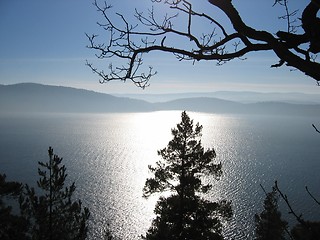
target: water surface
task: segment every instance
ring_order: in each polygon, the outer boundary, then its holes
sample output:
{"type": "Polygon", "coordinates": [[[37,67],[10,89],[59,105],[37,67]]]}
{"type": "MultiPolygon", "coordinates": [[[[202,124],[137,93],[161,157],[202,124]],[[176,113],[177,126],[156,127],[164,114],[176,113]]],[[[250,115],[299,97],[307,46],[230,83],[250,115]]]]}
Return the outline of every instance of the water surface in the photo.
{"type": "MultiPolygon", "coordinates": [[[[142,198],[142,189],[146,178],[150,176],[147,166],[158,161],[157,150],[164,148],[171,139],[171,130],[180,120],[181,111],[164,111],[163,112],[106,114],[61,114],[5,115],[0,117],[0,172],[5,172],[10,180],[17,180],[34,185],[37,178],[37,161],[47,161],[47,146],[52,146],[57,154],[63,158],[69,175],[67,180],[76,182],[77,194],[90,209],[92,213],[90,239],[101,239],[105,227],[108,222],[116,235],[124,239],[137,239],[147,231],[153,217],[153,209],[158,196],[147,199],[142,198]]],[[[311,219],[320,219],[320,211],[304,190],[305,185],[319,197],[320,163],[320,135],[313,130],[310,124],[319,122],[319,119],[308,117],[298,117],[242,115],[223,115],[198,113],[190,112],[190,117],[204,126],[202,142],[205,147],[214,147],[217,153],[216,162],[222,162],[224,173],[220,181],[213,181],[214,189],[208,197],[212,199],[231,199],[234,212],[234,218],[226,224],[225,232],[226,238],[247,239],[253,238],[254,214],[260,212],[263,204],[264,194],[259,185],[260,183],[269,191],[276,179],[291,201],[295,209],[311,219]]]]}

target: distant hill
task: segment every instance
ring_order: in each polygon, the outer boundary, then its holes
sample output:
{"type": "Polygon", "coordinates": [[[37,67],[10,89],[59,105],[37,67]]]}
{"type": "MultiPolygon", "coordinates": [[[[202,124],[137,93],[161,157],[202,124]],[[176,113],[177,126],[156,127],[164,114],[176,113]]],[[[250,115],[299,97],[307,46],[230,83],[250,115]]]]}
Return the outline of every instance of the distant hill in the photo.
{"type": "Polygon", "coordinates": [[[246,91],[242,92],[226,91],[213,92],[211,96],[218,98],[246,103],[269,102],[283,102],[287,103],[306,104],[320,104],[320,94],[311,94],[292,92],[275,93],[269,92],[270,93],[250,92],[246,91]]]}
{"type": "Polygon", "coordinates": [[[179,99],[162,103],[154,103],[157,109],[166,110],[184,110],[201,112],[216,113],[248,114],[254,114],[285,115],[308,116],[320,116],[320,104],[297,104],[278,102],[270,102],[248,103],[247,104],[214,98],[204,98],[193,98],[179,99]]]}
{"type": "Polygon", "coordinates": [[[68,87],[52,86],[30,83],[21,83],[23,84],[5,85],[0,85],[0,112],[79,112],[94,113],[117,112],[141,112],[163,110],[181,110],[216,113],[245,114],[264,114],[312,116],[320,116],[320,104],[298,104],[279,102],[267,102],[243,103],[211,97],[195,97],[183,98],[165,102],[151,103],[146,101],[125,97],[118,97],[107,94],[81,89],[77,89],[68,87]]]}
{"type": "Polygon", "coordinates": [[[265,93],[245,91],[219,91],[215,92],[188,93],[157,94],[119,94],[115,96],[128,97],[143,100],[154,103],[157,102],[165,102],[174,100],[178,99],[195,98],[204,97],[211,98],[215,98],[237,102],[246,103],[269,102],[281,102],[303,104],[320,104],[320,94],[309,94],[292,92],[282,93],[265,93]]]}
{"type": "Polygon", "coordinates": [[[160,103],[154,103],[154,105],[157,109],[166,110],[184,110],[202,112],[226,113],[242,113],[242,112],[244,108],[244,104],[231,101],[224,100],[215,98],[199,97],[201,98],[189,98],[179,99],[171,101],[160,103]]]}
{"type": "Polygon", "coordinates": [[[153,107],[150,103],[140,100],[118,97],[106,94],[80,89],[71,88],[67,87],[53,86],[29,83],[20,83],[22,84],[6,85],[0,85],[0,110],[6,112],[85,112],[124,112],[147,111],[153,110],[153,107]]]}

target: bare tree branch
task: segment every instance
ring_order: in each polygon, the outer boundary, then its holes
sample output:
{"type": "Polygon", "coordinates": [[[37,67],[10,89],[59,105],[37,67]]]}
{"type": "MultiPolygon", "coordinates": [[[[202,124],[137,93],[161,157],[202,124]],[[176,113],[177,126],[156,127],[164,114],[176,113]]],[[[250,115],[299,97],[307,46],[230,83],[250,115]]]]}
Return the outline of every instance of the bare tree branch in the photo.
{"type": "Polygon", "coordinates": [[[275,182],[275,189],[277,190],[281,197],[285,202],[289,209],[289,214],[292,214],[300,224],[308,228],[309,228],[309,226],[307,222],[302,218],[302,214],[298,215],[293,209],[289,201],[287,196],[284,194],[282,192],[278,186],[278,184],[276,180],[275,182]]]}
{"type": "Polygon", "coordinates": [[[276,67],[289,66],[297,69],[314,79],[319,83],[320,79],[320,63],[316,61],[316,54],[320,52],[320,19],[316,16],[320,6],[320,0],[312,0],[305,8],[301,18],[303,34],[296,34],[297,10],[289,11],[288,0],[275,0],[274,5],[284,6],[285,14],[279,18],[287,20],[287,32],[279,31],[275,35],[265,31],[259,31],[245,24],[242,20],[237,10],[230,0],[208,0],[208,7],[213,6],[221,10],[229,19],[233,27],[233,31],[229,33],[225,27],[215,18],[206,13],[195,11],[191,3],[186,0],[150,0],[155,4],[165,4],[170,11],[161,20],[157,15],[153,6],[147,13],[135,10],[136,23],[131,23],[120,12],[115,15],[116,19],[112,18],[110,13],[112,6],[106,3],[99,5],[95,0],[94,5],[102,16],[105,22],[97,24],[108,34],[108,40],[99,44],[97,35],[87,35],[89,42],[87,47],[97,52],[97,59],[109,59],[118,64],[115,68],[111,63],[108,68],[108,73],[97,69],[92,63],[87,62],[87,66],[102,79],[100,83],[117,80],[123,81],[130,80],[136,85],[143,88],[149,85],[149,81],[156,73],[151,66],[144,67],[143,56],[148,53],[160,51],[174,54],[179,61],[185,60],[196,61],[216,61],[220,65],[237,58],[241,59],[249,52],[272,51],[279,57],[279,62],[270,67],[276,67]],[[193,27],[195,21],[202,21],[208,31],[201,34],[193,27]],[[184,25],[179,28],[174,24],[179,22],[178,26],[184,25]]]}
{"type": "Polygon", "coordinates": [[[297,24],[297,18],[294,18],[292,21],[292,18],[296,16],[298,12],[298,10],[290,11],[289,8],[288,0],[275,0],[274,7],[277,3],[278,4],[284,7],[285,11],[285,13],[283,16],[279,16],[279,19],[282,19],[287,21],[287,32],[290,33],[295,33],[298,27],[298,26],[294,24],[297,24]]]}
{"type": "Polygon", "coordinates": [[[319,205],[320,205],[320,201],[318,200],[312,195],[307,186],[305,187],[307,192],[312,199],[319,205]]]}
{"type": "Polygon", "coordinates": [[[316,132],[320,133],[320,132],[314,124],[312,124],[312,125],[316,132]]]}

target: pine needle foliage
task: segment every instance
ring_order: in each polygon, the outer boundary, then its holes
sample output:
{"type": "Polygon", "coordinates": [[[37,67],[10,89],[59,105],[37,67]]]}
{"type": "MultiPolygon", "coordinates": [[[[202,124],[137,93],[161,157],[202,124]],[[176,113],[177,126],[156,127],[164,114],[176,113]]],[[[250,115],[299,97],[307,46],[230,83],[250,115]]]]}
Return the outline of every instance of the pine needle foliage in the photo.
{"type": "Polygon", "coordinates": [[[38,175],[39,173],[40,179],[36,182],[39,189],[39,196],[34,189],[26,185],[24,193],[21,197],[20,202],[21,213],[29,219],[32,227],[30,229],[30,234],[34,240],[82,240],[86,239],[88,229],[87,222],[90,214],[88,208],[83,208],[80,200],[74,202],[72,198],[76,188],[74,182],[69,186],[65,186],[67,177],[65,165],[61,165],[63,159],[53,153],[53,150],[50,146],[48,151],[49,157],[49,162],[39,162],[38,175]]]}
{"type": "Polygon", "coordinates": [[[223,239],[222,232],[222,220],[230,218],[232,214],[231,205],[229,201],[224,200],[212,202],[204,198],[212,188],[210,181],[204,181],[204,177],[208,177],[219,179],[222,174],[222,167],[221,163],[215,163],[216,152],[213,148],[205,150],[201,143],[202,127],[199,123],[195,124],[184,110],[181,115],[181,122],[171,131],[173,138],[164,149],[158,151],[158,155],[162,157],[160,161],[156,162],[156,166],[148,166],[154,177],[147,179],[143,190],[143,194],[146,198],[155,193],[171,193],[168,197],[161,196],[157,203],[154,211],[156,216],[144,239],[151,240],[161,239],[174,240],[208,239],[209,240],[223,239]]]}

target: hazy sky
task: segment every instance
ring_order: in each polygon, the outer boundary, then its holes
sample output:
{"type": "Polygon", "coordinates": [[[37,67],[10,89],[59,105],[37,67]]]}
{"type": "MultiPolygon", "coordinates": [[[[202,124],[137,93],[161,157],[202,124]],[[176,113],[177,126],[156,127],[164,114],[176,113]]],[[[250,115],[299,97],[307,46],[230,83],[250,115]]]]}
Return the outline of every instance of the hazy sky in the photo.
{"type": "MultiPolygon", "coordinates": [[[[0,0],[0,84],[8,84],[24,82],[32,82],[55,85],[71,86],[109,93],[159,93],[182,92],[202,92],[226,90],[272,92],[281,91],[279,92],[299,91],[313,93],[318,93],[320,90],[315,84],[314,80],[305,76],[298,71],[290,71],[290,68],[284,67],[277,69],[269,69],[272,64],[277,63],[278,59],[271,53],[249,54],[246,61],[236,60],[219,67],[215,67],[215,62],[201,62],[194,65],[190,62],[178,62],[172,54],[150,54],[145,60],[145,65],[152,65],[159,72],[151,81],[151,86],[143,91],[129,82],[125,83],[117,83],[99,84],[99,79],[85,64],[86,60],[95,61],[94,52],[86,48],[88,41],[85,34],[100,33],[96,23],[101,18],[90,0],[0,0]]],[[[244,21],[258,29],[266,29],[274,33],[279,29],[285,30],[285,22],[276,17],[283,13],[281,8],[271,7],[275,0],[233,0],[234,4],[238,7],[244,21]]],[[[117,9],[125,15],[130,15],[134,8],[143,9],[152,1],[149,0],[115,0],[109,1],[117,9]]],[[[192,0],[195,8],[204,9],[213,16],[219,15],[218,10],[212,6],[205,0],[192,0]]],[[[294,10],[303,8],[309,1],[305,0],[291,0],[290,8],[294,10]]],[[[158,11],[165,13],[167,9],[160,5],[155,5],[158,11]]],[[[108,66],[110,61],[106,61],[104,66],[108,66]]],[[[201,24],[197,27],[201,29],[201,24]]]]}

